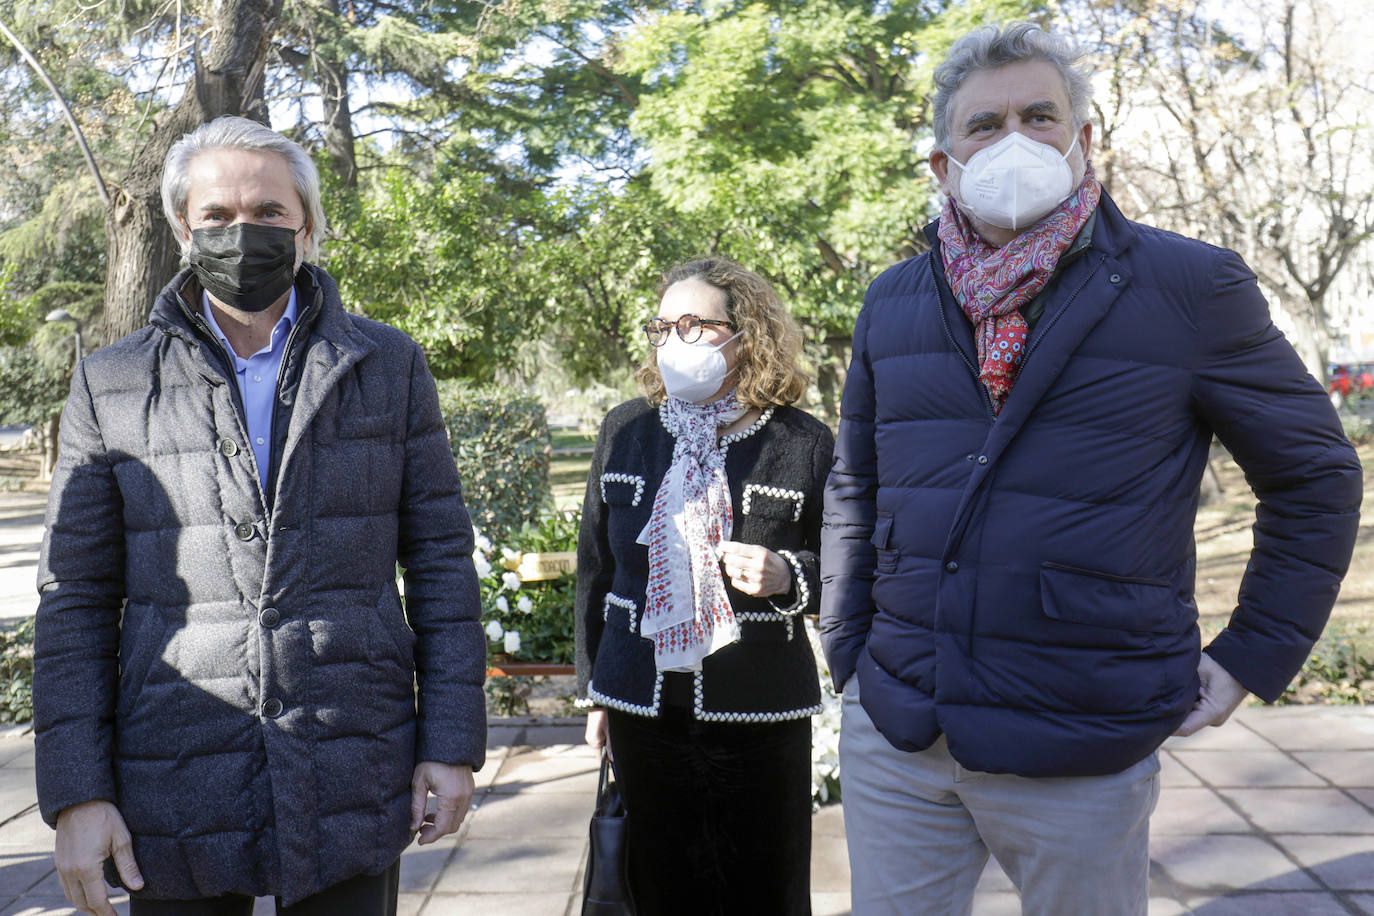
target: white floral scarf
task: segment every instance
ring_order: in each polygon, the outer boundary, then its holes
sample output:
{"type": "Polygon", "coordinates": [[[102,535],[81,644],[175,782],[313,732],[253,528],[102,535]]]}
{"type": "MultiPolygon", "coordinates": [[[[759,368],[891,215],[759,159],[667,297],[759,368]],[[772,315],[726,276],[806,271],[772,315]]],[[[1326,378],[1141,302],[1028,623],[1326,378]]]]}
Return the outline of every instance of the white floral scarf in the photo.
{"type": "Polygon", "coordinates": [[[649,573],[645,608],[640,627],[641,635],[654,639],[656,668],[660,671],[697,671],[706,656],[739,639],[739,628],[726,593],[718,556],[718,545],[732,536],[733,515],[724,459],[718,444],[717,428],[735,421],[746,412],[732,392],[715,403],[700,405],[669,397],[660,410],[665,425],[676,437],[671,463],[656,494],[650,519],[639,539],[649,551],[649,573]]]}

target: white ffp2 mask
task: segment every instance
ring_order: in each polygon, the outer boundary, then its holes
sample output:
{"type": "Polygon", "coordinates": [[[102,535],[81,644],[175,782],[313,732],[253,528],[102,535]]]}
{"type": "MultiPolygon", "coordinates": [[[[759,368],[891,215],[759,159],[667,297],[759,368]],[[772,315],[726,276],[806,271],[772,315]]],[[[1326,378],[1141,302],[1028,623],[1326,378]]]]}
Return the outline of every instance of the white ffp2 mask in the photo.
{"type": "Polygon", "coordinates": [[[714,345],[699,342],[687,345],[677,334],[670,334],[663,346],[658,349],[657,364],[667,394],[684,401],[697,403],[711,397],[720,387],[731,372],[721,351],[724,346],[741,335],[737,333],[720,344],[714,345]]]}
{"type": "Polygon", "coordinates": [[[1074,189],[1073,173],[1066,160],[1077,146],[1077,136],[1067,152],[1062,154],[1052,146],[1035,141],[1014,130],[996,143],[978,151],[964,164],[949,156],[950,161],[961,167],[961,176],[958,186],[958,203],[968,214],[994,226],[1014,230],[1022,229],[1040,220],[1068,197],[1074,189]]]}

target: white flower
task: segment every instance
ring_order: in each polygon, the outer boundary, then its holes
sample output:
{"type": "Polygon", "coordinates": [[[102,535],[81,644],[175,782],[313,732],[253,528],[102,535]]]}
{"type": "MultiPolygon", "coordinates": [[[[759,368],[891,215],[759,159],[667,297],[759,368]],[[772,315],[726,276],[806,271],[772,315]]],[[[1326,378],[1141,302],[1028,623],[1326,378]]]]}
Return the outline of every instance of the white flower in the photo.
{"type": "Polygon", "coordinates": [[[526,595],[521,595],[517,601],[517,609],[522,613],[529,614],[533,609],[533,601],[526,595]]]}
{"type": "Polygon", "coordinates": [[[485,578],[491,573],[492,569],[490,562],[481,553],[475,554],[473,559],[477,574],[479,578],[485,578]]]}
{"type": "Polygon", "coordinates": [[[521,582],[520,577],[514,572],[508,571],[503,573],[501,577],[504,587],[512,591],[517,591],[520,587],[521,582]]]}
{"type": "Polygon", "coordinates": [[[518,631],[507,631],[504,635],[504,649],[508,654],[513,654],[519,651],[521,647],[521,638],[518,631]]]}
{"type": "Polygon", "coordinates": [[[476,550],[484,554],[490,553],[493,547],[489,539],[474,528],[474,543],[476,550]]]}
{"type": "Polygon", "coordinates": [[[500,623],[495,620],[491,620],[485,629],[485,631],[489,639],[494,641],[502,638],[504,631],[500,623]]]}
{"type": "Polygon", "coordinates": [[[497,608],[501,613],[506,614],[510,612],[509,603],[507,599],[504,595],[501,595],[496,598],[495,604],[497,608]]]}
{"type": "Polygon", "coordinates": [[[502,559],[513,562],[518,562],[522,556],[521,552],[510,548],[503,547],[501,550],[502,559]]]}

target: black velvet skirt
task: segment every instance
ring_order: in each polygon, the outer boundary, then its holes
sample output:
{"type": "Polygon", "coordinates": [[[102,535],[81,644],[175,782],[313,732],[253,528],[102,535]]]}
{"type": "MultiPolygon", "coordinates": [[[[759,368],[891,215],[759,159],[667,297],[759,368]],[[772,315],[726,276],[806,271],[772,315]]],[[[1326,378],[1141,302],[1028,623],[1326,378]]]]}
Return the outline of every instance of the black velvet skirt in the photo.
{"type": "Polygon", "coordinates": [[[650,718],[608,710],[608,726],[616,773],[627,810],[627,841],[630,884],[640,916],[810,916],[809,872],[811,837],[810,758],[810,717],[774,723],[721,723],[696,721],[684,706],[665,706],[660,717],[650,718]]]}

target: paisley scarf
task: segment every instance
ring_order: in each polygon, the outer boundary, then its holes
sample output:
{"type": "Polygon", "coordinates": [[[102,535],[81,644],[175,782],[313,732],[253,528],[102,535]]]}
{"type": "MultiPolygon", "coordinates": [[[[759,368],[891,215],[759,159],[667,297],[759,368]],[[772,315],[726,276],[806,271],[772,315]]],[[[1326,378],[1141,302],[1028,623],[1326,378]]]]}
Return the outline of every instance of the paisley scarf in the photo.
{"type": "Polygon", "coordinates": [[[1000,248],[985,242],[950,198],[945,201],[938,232],[944,269],[957,303],[973,324],[982,384],[986,387],[995,410],[1000,413],[1024,360],[1029,327],[1019,310],[1045,287],[1064,252],[1068,250],[1100,200],[1101,187],[1088,163],[1084,180],[1077,190],[1047,216],[1000,248]]]}
{"type": "Polygon", "coordinates": [[[640,635],[653,638],[657,670],[696,671],[705,656],[739,639],[739,628],[726,593],[718,556],[718,545],[732,536],[733,516],[724,460],[718,444],[718,427],[732,423],[747,412],[732,392],[711,404],[695,404],[669,397],[659,410],[666,428],[676,437],[671,463],[656,493],[650,518],[639,539],[649,547],[649,574],[645,607],[640,626],[640,635]]]}

